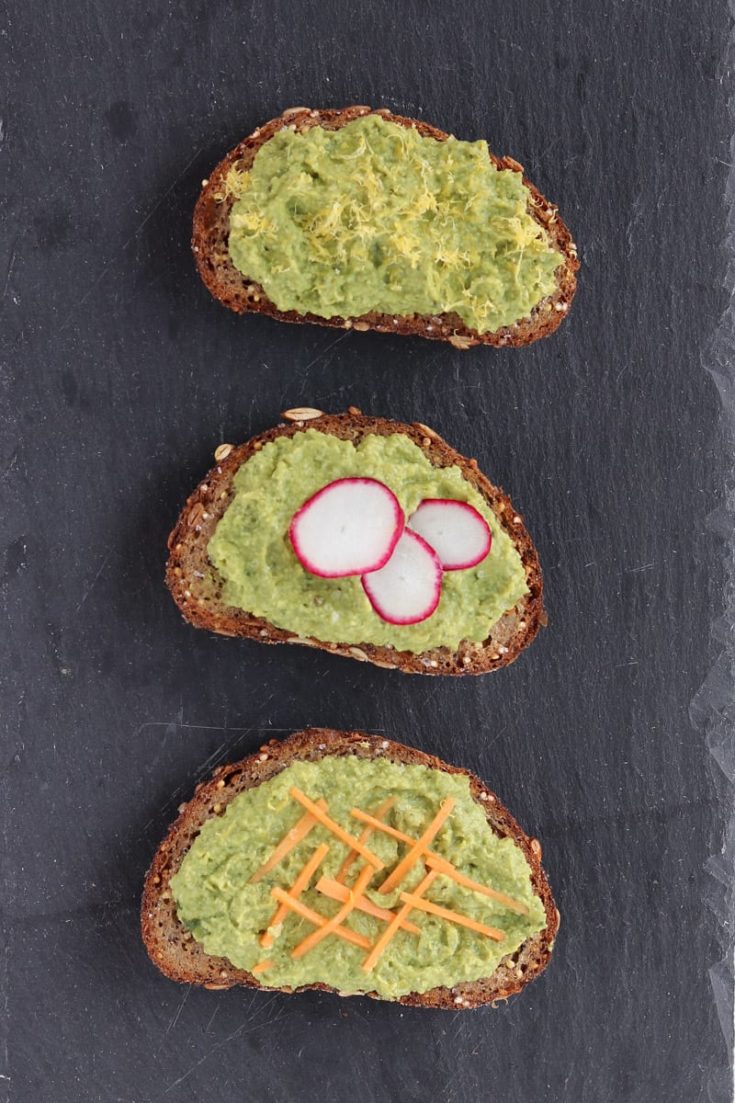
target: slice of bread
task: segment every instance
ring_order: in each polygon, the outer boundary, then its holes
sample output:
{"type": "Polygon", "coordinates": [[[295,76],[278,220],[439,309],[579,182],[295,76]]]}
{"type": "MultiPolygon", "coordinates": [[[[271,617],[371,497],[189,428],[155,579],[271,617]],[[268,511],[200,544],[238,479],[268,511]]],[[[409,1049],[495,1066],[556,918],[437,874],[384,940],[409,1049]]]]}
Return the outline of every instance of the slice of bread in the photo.
{"type": "MultiPolygon", "coordinates": [[[[282,321],[422,336],[429,339],[447,341],[461,350],[480,344],[498,346],[523,346],[552,333],[567,314],[576,290],[576,272],[579,267],[576,247],[556,208],[524,177],[530,195],[529,210],[538,223],[545,228],[553,245],[563,256],[556,274],[557,290],[537,305],[528,317],[493,332],[480,333],[468,327],[456,313],[397,316],[373,312],[350,318],[320,316],[280,310],[270,301],[260,285],[243,275],[231,262],[228,247],[230,213],[234,200],[225,194],[225,179],[231,167],[243,172],[249,169],[259,149],[282,128],[289,127],[302,131],[317,126],[335,130],[364,115],[375,114],[401,126],[416,128],[425,139],[444,141],[449,135],[425,122],[392,114],[386,109],[374,110],[364,106],[351,106],[340,110],[311,110],[305,107],[292,108],[257,129],[226,156],[204,182],[194,213],[192,246],[201,278],[214,297],[236,313],[255,312],[265,314],[282,321]]],[[[523,167],[510,157],[497,157],[491,153],[489,158],[498,169],[523,173],[523,167]]]]}
{"type": "MultiPolygon", "coordinates": [[[[540,865],[541,847],[537,840],[528,837],[495,795],[479,779],[467,771],[445,763],[435,757],[396,742],[358,732],[344,732],[316,728],[297,733],[282,741],[272,740],[257,753],[237,763],[217,769],[211,780],[197,786],[194,797],[180,808],[179,815],[156,852],[146,878],[141,909],[141,934],[151,960],[171,980],[220,990],[235,986],[264,987],[252,973],[234,967],[227,959],[208,955],[178,920],[169,884],[205,821],[221,814],[238,794],[268,780],[296,760],[316,761],[326,756],[351,754],[366,759],[382,757],[398,763],[421,765],[469,777],[472,796],[481,805],[491,829],[500,837],[511,837],[521,849],[529,865],[533,890],[543,903],[546,917],[546,928],[525,941],[517,951],[504,957],[492,975],[475,981],[403,996],[398,1002],[406,1005],[457,1010],[500,1001],[519,991],[547,966],[560,920],[546,876],[540,865]]],[[[317,984],[305,987],[330,991],[327,985],[317,984]]]]}
{"type": "Polygon", "coordinates": [[[267,643],[301,644],[408,673],[461,675],[487,673],[513,662],[546,622],[543,601],[543,582],[537,552],[520,516],[516,513],[509,498],[479,471],[476,460],[464,458],[427,426],[364,416],[353,406],[344,414],[330,415],[306,407],[284,412],[287,421],[239,446],[222,445],[215,451],[216,464],[187,501],[168,542],[170,554],[165,579],[179,610],[191,624],[225,635],[251,638],[267,643]],[[303,638],[240,609],[222,603],[222,583],[208,558],[207,546],[233,495],[232,479],[239,467],[271,440],[284,436],[291,437],[309,427],[358,444],[368,434],[388,435],[401,432],[409,437],[437,468],[457,464],[466,480],[484,497],[500,525],[511,538],[525,568],[528,593],[493,625],[490,636],[481,643],[464,641],[456,652],[443,647],[417,653],[351,640],[330,644],[312,637],[303,638]]]}

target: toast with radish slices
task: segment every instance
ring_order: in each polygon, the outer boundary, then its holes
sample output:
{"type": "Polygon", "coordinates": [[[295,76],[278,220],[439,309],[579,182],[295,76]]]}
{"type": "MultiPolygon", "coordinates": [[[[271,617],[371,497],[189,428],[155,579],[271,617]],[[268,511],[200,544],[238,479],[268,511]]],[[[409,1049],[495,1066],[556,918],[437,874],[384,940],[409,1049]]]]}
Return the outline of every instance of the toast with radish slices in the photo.
{"type": "Polygon", "coordinates": [[[407,673],[462,675],[488,673],[515,660],[545,622],[542,575],[537,553],[522,520],[505,493],[480,472],[476,461],[461,456],[427,426],[368,417],[352,406],[345,414],[330,415],[308,407],[285,411],[283,423],[240,446],[220,445],[215,452],[216,464],[188,500],[169,539],[166,584],[185,619],[193,625],[225,635],[250,638],[267,643],[300,644],[407,673]],[[355,601],[368,599],[379,622],[394,626],[401,644],[367,642],[358,635],[342,638],[338,629],[327,639],[280,625],[224,600],[225,580],[211,560],[210,542],[234,498],[238,472],[268,445],[312,430],[359,447],[371,437],[404,436],[437,474],[448,468],[485,512],[497,534],[494,542],[487,520],[467,502],[437,498],[426,499],[406,518],[391,489],[375,478],[325,479],[325,484],[298,505],[279,539],[293,562],[302,564],[304,585],[312,575],[316,602],[328,604],[330,584],[343,591],[343,583],[355,583],[355,601]],[[525,592],[500,612],[483,638],[462,638],[456,646],[411,647],[411,628],[430,626],[445,588],[451,588],[460,575],[471,575],[486,556],[491,564],[497,542],[513,549],[525,592]]]}
{"type": "MultiPolygon", "coordinates": [[[[157,850],[145,880],[141,909],[141,933],[149,956],[158,969],[171,980],[216,990],[240,986],[290,992],[312,989],[394,1000],[404,1005],[457,1011],[505,1000],[538,976],[549,962],[560,919],[542,864],[540,842],[528,836],[499,800],[480,779],[465,770],[403,744],[360,732],[310,728],[282,740],[271,740],[244,761],[216,768],[212,779],[197,785],[193,798],[180,807],[178,817],[157,850]],[[395,829],[387,819],[395,794],[369,815],[353,810],[374,831],[364,830],[360,853],[370,860],[375,829],[387,831],[401,839],[391,865],[382,869],[383,889],[393,880],[401,880],[412,861],[429,870],[422,885],[438,875],[453,877],[474,894],[479,913],[502,925],[507,908],[527,914],[532,904],[536,918],[522,942],[503,955],[501,943],[491,975],[402,994],[394,998],[370,990],[371,965],[392,938],[402,938],[409,951],[427,911],[440,914],[440,923],[462,921],[495,937],[501,933],[421,899],[421,884],[400,898],[408,903],[397,913],[377,905],[390,899],[379,891],[371,898],[356,896],[363,881],[372,879],[367,865],[350,890],[345,887],[345,870],[359,856],[324,831],[327,844],[317,848],[315,839],[302,857],[312,856],[288,893],[275,886],[269,890],[283,917],[292,909],[308,920],[282,919],[259,936],[264,960],[247,969],[235,967],[227,957],[207,953],[199,939],[178,916],[176,877],[198,839],[211,838],[216,819],[228,814],[231,805],[249,791],[272,781],[295,764],[321,764],[336,757],[349,757],[367,764],[396,764],[401,772],[419,767],[451,776],[445,784],[465,787],[467,803],[463,806],[495,837],[489,842],[515,851],[525,873],[525,904],[497,891],[498,887],[478,882],[436,852],[442,820],[446,820],[452,802],[445,800],[431,827],[432,849],[395,829]],[[291,987],[268,980],[274,944],[294,932],[308,943],[316,938],[313,924],[324,926],[324,916],[306,908],[298,897],[310,880],[320,895],[322,913],[330,898],[365,910],[380,920],[373,927],[375,942],[354,952],[366,973],[359,993],[318,982],[291,987]],[[347,855],[336,877],[320,876],[320,861],[330,846],[334,849],[334,869],[347,855]],[[488,896],[500,904],[484,912],[488,896]]],[[[249,884],[277,884],[278,865],[290,849],[302,843],[309,828],[309,813],[350,840],[344,829],[329,818],[337,797],[332,792],[316,802],[295,788],[292,792],[302,804],[302,820],[279,841],[275,832],[268,846],[269,860],[249,876],[249,884]]],[[[349,917],[340,929],[330,923],[334,945],[340,935],[363,946],[349,917]]]]}

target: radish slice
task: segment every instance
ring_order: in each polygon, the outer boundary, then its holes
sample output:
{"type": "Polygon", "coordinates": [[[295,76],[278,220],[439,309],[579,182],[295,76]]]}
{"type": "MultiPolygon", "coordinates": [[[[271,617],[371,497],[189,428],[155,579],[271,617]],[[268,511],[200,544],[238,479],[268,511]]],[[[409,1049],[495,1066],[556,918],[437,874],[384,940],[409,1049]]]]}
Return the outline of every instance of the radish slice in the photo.
{"type": "Polygon", "coordinates": [[[294,515],[289,528],[289,536],[297,558],[308,571],[321,577],[336,578],[362,574],[380,569],[388,562],[405,527],[405,518],[399,502],[391,490],[381,482],[370,478],[344,478],[329,483],[306,501],[294,515]]]}
{"type": "Polygon", "coordinates": [[[408,521],[410,528],[424,538],[435,551],[444,570],[459,570],[474,566],[483,560],[490,551],[492,538],[491,531],[485,520],[473,506],[462,501],[447,499],[424,499],[408,521]]]}
{"type": "Polygon", "coordinates": [[[383,620],[396,625],[406,625],[420,622],[432,615],[438,604],[441,593],[442,572],[441,563],[433,550],[422,537],[407,528],[401,536],[391,557],[385,566],[378,570],[364,575],[362,579],[362,585],[374,609],[383,620]]]}

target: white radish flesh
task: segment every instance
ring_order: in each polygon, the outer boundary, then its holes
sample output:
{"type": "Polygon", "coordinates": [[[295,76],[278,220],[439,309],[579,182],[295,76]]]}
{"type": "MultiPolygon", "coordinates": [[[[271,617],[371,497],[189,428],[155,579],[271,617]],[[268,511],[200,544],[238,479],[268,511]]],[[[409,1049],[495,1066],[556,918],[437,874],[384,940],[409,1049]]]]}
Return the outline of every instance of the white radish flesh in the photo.
{"type": "Polygon", "coordinates": [[[421,535],[434,550],[445,570],[460,570],[475,566],[485,558],[491,549],[491,530],[485,520],[475,508],[466,502],[448,499],[424,499],[410,518],[408,524],[411,530],[421,535]]]}
{"type": "Polygon", "coordinates": [[[432,615],[438,604],[441,593],[442,572],[441,563],[431,547],[418,534],[406,529],[401,536],[389,561],[381,569],[364,575],[362,579],[363,587],[376,613],[387,622],[398,625],[407,625],[420,622],[432,615]]]}
{"type": "Polygon", "coordinates": [[[289,530],[289,536],[297,558],[309,572],[327,579],[359,575],[379,569],[388,562],[405,526],[404,514],[394,493],[380,481],[369,478],[344,478],[329,483],[304,503],[293,517],[289,530]]]}

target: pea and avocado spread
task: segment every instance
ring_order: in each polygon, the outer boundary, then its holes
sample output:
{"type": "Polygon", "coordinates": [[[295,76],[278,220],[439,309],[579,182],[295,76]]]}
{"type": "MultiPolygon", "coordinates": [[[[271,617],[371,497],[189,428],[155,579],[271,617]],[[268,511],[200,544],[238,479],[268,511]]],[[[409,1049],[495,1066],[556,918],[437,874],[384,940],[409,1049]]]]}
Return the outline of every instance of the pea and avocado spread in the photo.
{"type": "Polygon", "coordinates": [[[544,905],[533,891],[529,866],[522,851],[511,838],[499,838],[488,825],[482,807],[471,797],[469,778],[418,765],[405,765],[381,759],[329,755],[316,762],[297,761],[271,779],[234,797],[222,816],[206,821],[170,883],[179,919],[208,954],[226,957],[235,967],[254,971],[263,985],[294,987],[320,982],[344,992],[374,991],[388,999],[489,976],[504,957],[545,926],[544,905]],[[368,856],[358,855],[345,874],[344,867],[351,848],[333,829],[358,837],[365,823],[354,815],[355,810],[377,815],[388,828],[418,840],[440,813],[441,825],[420,857],[410,861],[411,844],[376,827],[364,844],[368,856]],[[362,910],[367,905],[398,914],[407,892],[420,902],[404,914],[400,925],[362,910]],[[344,911],[338,929],[320,934],[321,924],[344,911]],[[303,820],[319,801],[327,820],[303,820]],[[378,889],[396,873],[399,881],[388,893],[378,889]],[[297,903],[276,913],[287,892],[297,903]],[[483,886],[493,891],[494,898],[479,891],[483,886]],[[311,876],[298,878],[308,864],[311,876]]]}
{"type": "Polygon", "coordinates": [[[233,479],[234,494],[208,545],[208,557],[223,581],[222,600],[301,636],[313,636],[324,642],[387,645],[416,653],[443,646],[456,650],[462,640],[481,642],[487,638],[493,625],[528,592],[525,571],[518,552],[481,495],[465,480],[459,467],[436,468],[405,434],[367,435],[358,445],[312,429],[271,441],[239,468],[233,479]],[[476,567],[444,574],[439,605],[432,615],[420,623],[400,626],[386,622],[374,611],[358,577],[320,578],[302,568],[286,534],[295,511],[315,492],[333,480],[364,475],[381,481],[393,491],[408,518],[424,498],[452,498],[472,504],[491,527],[492,551],[476,567]]]}
{"type": "Polygon", "coordinates": [[[485,141],[437,140],[370,114],[332,132],[318,126],[303,132],[282,128],[260,148],[248,172],[229,171],[225,190],[236,198],[230,214],[229,255],[236,269],[259,284],[277,308],[328,317],[354,317],[370,312],[429,315],[456,312],[467,326],[484,334],[529,316],[533,308],[556,288],[555,271],[564,260],[528,209],[530,193],[518,172],[494,167],[485,141]]]}

